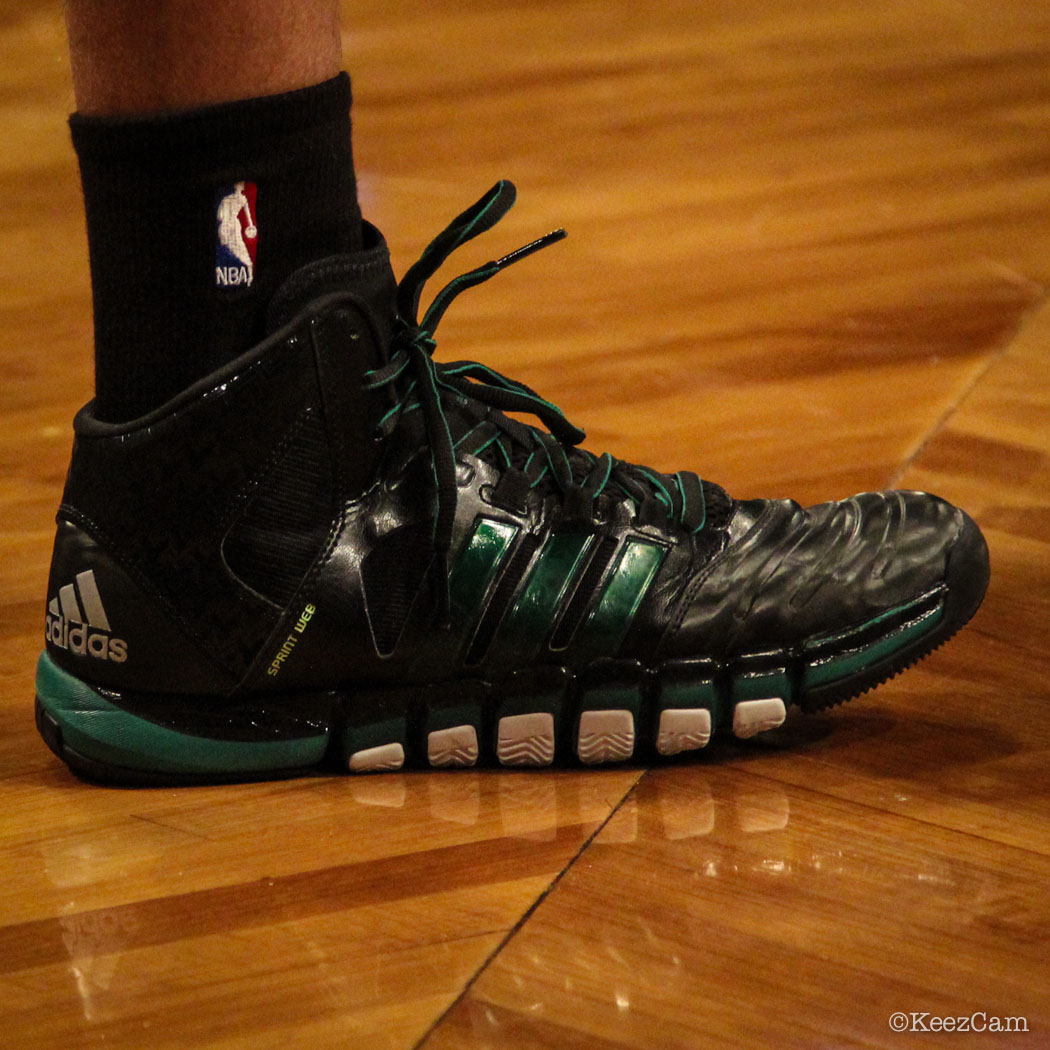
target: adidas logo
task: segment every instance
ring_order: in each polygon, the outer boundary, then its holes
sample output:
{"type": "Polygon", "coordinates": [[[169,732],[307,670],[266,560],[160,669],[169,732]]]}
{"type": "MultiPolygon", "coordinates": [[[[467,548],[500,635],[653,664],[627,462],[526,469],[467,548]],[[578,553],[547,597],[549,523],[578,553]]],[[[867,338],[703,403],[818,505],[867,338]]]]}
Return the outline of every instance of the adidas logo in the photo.
{"type": "Polygon", "coordinates": [[[120,663],[127,661],[127,644],[125,640],[111,636],[111,629],[92,569],[77,574],[75,584],[68,584],[60,588],[58,597],[50,599],[46,614],[45,636],[51,644],[79,655],[120,663]]]}

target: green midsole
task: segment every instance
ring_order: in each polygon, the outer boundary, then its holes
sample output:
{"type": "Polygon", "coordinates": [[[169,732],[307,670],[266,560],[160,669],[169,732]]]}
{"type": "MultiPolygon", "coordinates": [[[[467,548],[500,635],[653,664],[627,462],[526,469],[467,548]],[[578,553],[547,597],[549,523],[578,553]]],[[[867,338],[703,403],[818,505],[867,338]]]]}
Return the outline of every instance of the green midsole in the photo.
{"type": "Polygon", "coordinates": [[[305,768],[319,764],[329,741],[327,732],[297,739],[256,741],[222,740],[195,736],[162,726],[117,707],[90,686],[58,667],[44,651],[37,664],[36,693],[46,712],[60,727],[65,746],[89,758],[115,766],[175,773],[247,772],[305,768]]]}

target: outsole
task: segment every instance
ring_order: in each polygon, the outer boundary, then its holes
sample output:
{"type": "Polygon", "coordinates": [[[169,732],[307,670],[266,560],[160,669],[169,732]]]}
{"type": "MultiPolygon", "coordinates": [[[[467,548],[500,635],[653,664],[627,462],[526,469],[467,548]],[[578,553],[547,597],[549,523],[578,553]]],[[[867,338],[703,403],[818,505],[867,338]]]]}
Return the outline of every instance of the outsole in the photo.
{"type": "MultiPolygon", "coordinates": [[[[482,766],[513,768],[595,766],[632,760],[650,762],[704,749],[719,735],[747,739],[782,724],[789,706],[778,696],[722,699],[717,668],[677,665],[674,693],[662,693],[659,676],[631,662],[609,662],[579,676],[567,674],[554,686],[530,676],[497,686],[477,680],[398,690],[332,694],[329,716],[314,736],[288,741],[288,754],[308,754],[307,761],[276,762],[249,743],[247,747],[259,757],[255,764],[236,761],[239,741],[218,741],[150,723],[129,712],[114,720],[109,698],[99,694],[94,710],[82,703],[77,712],[57,710],[53,692],[36,696],[37,727],[48,746],[78,774],[98,782],[149,785],[225,783],[338,772],[369,773],[417,768],[448,769],[482,766]],[[693,680],[695,700],[685,695],[680,673],[713,671],[713,678],[693,680]],[[132,726],[164,744],[147,750],[135,742],[132,726]],[[84,722],[115,721],[113,733],[84,722]]],[[[55,668],[43,672],[53,679],[55,668]]]]}
{"type": "Polygon", "coordinates": [[[150,785],[234,782],[343,772],[370,773],[418,768],[453,769],[482,765],[537,769],[552,765],[595,765],[630,760],[650,762],[703,751],[718,735],[746,739],[778,727],[792,705],[811,712],[834,706],[874,688],[944,644],[973,614],[984,592],[958,595],[945,588],[911,604],[875,638],[854,631],[852,648],[840,645],[831,655],[817,647],[806,653],[769,652],[744,656],[725,666],[710,660],[675,660],[651,670],[633,661],[603,660],[576,675],[560,667],[515,674],[499,684],[475,679],[430,686],[336,692],[263,701],[271,716],[284,703],[299,714],[271,724],[269,735],[259,736],[258,727],[267,714],[250,705],[228,710],[216,721],[214,699],[208,698],[210,731],[222,723],[224,738],[189,732],[203,722],[192,698],[152,698],[137,711],[125,707],[130,699],[93,688],[59,668],[43,653],[38,673],[37,726],[49,747],[82,777],[101,782],[150,785]],[[832,665],[853,666],[867,652],[879,653],[897,637],[903,641],[858,670],[806,690],[806,672],[832,665]]]}

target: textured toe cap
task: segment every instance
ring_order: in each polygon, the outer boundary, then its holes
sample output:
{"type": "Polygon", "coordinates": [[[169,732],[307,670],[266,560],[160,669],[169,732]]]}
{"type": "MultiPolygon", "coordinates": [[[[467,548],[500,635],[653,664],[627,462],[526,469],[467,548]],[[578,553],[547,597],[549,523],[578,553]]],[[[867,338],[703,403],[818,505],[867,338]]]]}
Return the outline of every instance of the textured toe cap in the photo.
{"type": "Polygon", "coordinates": [[[987,580],[987,552],[978,530],[962,511],[934,496],[918,492],[868,493],[806,509],[791,501],[752,501],[739,503],[729,524],[729,544],[686,589],[667,643],[672,655],[696,654],[719,657],[796,644],[811,636],[859,624],[946,583],[953,550],[962,536],[970,565],[956,565],[953,575],[980,576],[987,580]]]}

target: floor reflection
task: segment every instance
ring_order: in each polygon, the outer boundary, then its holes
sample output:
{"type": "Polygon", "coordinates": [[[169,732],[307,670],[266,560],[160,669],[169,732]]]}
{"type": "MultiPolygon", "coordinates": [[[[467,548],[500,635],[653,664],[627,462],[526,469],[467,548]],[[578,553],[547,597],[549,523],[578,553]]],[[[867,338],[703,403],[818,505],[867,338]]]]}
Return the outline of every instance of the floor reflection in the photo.
{"type": "Polygon", "coordinates": [[[102,1000],[114,985],[121,964],[121,950],[135,931],[135,918],[119,911],[100,911],[62,916],[59,920],[62,932],[62,940],[69,955],[69,969],[74,980],[84,1019],[89,1023],[98,1020],[101,1012],[102,1000]]]}
{"type": "Polygon", "coordinates": [[[381,774],[383,775],[357,776],[349,778],[349,789],[351,798],[361,805],[395,809],[404,807],[407,797],[406,776],[397,774],[381,774]]]}
{"type": "Polygon", "coordinates": [[[547,843],[557,839],[559,827],[594,822],[596,826],[606,819],[641,774],[638,769],[625,768],[600,772],[562,771],[519,772],[515,771],[466,771],[376,775],[350,778],[349,795],[359,806],[403,810],[417,814],[423,810],[435,823],[432,834],[449,825],[465,828],[482,828],[492,835],[547,843]]]}
{"type": "MultiPolygon", "coordinates": [[[[293,965],[300,999],[322,1014],[367,1008],[372,997],[391,1001],[408,972],[426,989],[454,989],[537,899],[531,878],[551,882],[566,868],[568,874],[530,923],[553,925],[551,936],[521,938],[530,953],[514,976],[517,1015],[546,1016],[553,982],[564,999],[601,976],[603,1002],[625,1023],[664,989],[694,996],[712,925],[767,921],[797,896],[834,902],[870,885],[913,908],[949,913],[957,901],[995,898],[999,875],[922,849],[885,853],[885,840],[847,822],[848,806],[733,766],[697,764],[638,770],[399,774],[349,778],[267,796],[266,819],[278,820],[309,862],[300,870],[165,893],[112,908],[82,909],[73,898],[52,923],[54,959],[73,977],[64,1001],[94,1027],[146,1007],[157,980],[206,985],[208,970],[256,972],[262,982],[293,965]],[[595,842],[574,864],[578,850],[596,830],[595,842]],[[348,980],[346,966],[370,978],[348,980]],[[325,841],[335,845],[322,863],[325,841]],[[531,859],[549,856],[530,870],[531,859]]],[[[53,887],[69,894],[114,877],[116,863],[78,837],[47,844],[45,867],[53,887]]],[[[505,1010],[472,1015],[489,1036],[507,1019],[505,1010]]],[[[203,839],[180,839],[179,855],[193,868],[193,850],[213,848],[203,839]]],[[[257,802],[237,803],[248,829],[264,818],[257,802]]],[[[158,858],[168,839],[147,825],[158,858]]],[[[278,1009],[258,1001],[262,1017],[278,1009]]],[[[237,826],[233,811],[220,824],[237,826]]]]}
{"type": "Polygon", "coordinates": [[[720,791],[717,801],[712,789],[712,779],[702,770],[681,771],[681,777],[688,777],[689,789],[684,792],[676,787],[652,790],[651,776],[620,807],[597,839],[602,844],[637,842],[640,837],[655,836],[670,842],[706,837],[712,834],[719,822],[728,822],[745,835],[782,831],[788,827],[791,814],[790,800],[784,790],[775,784],[744,784],[727,791],[720,791]]]}
{"type": "MultiPolygon", "coordinates": [[[[928,828],[895,814],[872,811],[732,767],[695,765],[651,770],[603,827],[593,845],[571,869],[449,1019],[448,1030],[480,1047],[553,1045],[579,1026],[629,1045],[644,1045],[656,1017],[664,1023],[683,1006],[715,1023],[722,1017],[725,975],[737,972],[744,960],[755,981],[781,988],[785,974],[797,967],[818,981],[830,958],[854,960],[892,975],[899,960],[898,942],[931,922],[966,938],[977,915],[987,912],[997,929],[1004,925],[1003,902],[1012,899],[1018,875],[994,863],[983,844],[953,837],[947,851],[928,828]],[[851,910],[874,920],[843,925],[851,910]]],[[[881,1002],[866,1012],[845,987],[826,1003],[829,1018],[854,1008],[861,1028],[886,1025],[881,1002]]],[[[910,979],[922,983],[926,970],[921,967],[910,979]]]]}

